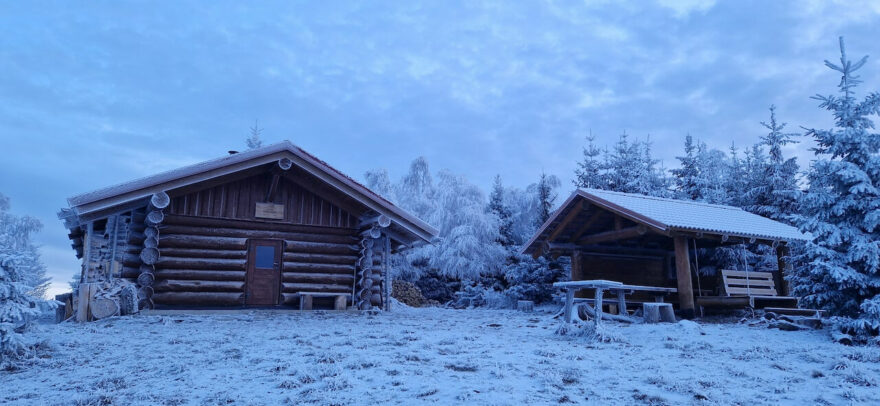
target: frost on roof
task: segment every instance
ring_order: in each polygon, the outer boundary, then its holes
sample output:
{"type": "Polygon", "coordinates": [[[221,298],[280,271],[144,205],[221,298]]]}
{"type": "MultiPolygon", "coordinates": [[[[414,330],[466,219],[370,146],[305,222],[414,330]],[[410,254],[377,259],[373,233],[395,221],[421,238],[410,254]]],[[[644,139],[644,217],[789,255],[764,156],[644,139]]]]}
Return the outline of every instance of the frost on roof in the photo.
{"type": "Polygon", "coordinates": [[[624,209],[656,221],[672,228],[756,237],[761,238],[789,240],[805,240],[809,238],[794,227],[754,214],[736,207],[720,205],[684,200],[679,200],[592,189],[581,189],[580,193],[586,197],[592,196],[624,209]]]}

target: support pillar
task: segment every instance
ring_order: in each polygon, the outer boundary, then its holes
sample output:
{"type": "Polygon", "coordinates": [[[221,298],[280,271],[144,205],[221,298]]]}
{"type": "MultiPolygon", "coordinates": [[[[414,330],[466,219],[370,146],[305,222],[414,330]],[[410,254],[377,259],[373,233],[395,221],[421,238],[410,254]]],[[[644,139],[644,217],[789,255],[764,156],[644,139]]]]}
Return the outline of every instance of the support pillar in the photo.
{"type": "MultiPolygon", "coordinates": [[[[571,270],[570,279],[573,281],[584,280],[583,269],[583,265],[582,258],[583,256],[581,251],[576,250],[570,255],[571,261],[571,270]]],[[[576,297],[586,297],[582,290],[576,294],[576,297]]]]}
{"type": "Polygon", "coordinates": [[[789,258],[790,254],[790,248],[785,244],[779,244],[776,248],[777,261],[778,265],[778,270],[775,280],[778,295],[783,296],[790,296],[789,284],[785,277],[785,275],[791,272],[791,266],[789,258]]]}
{"type": "Polygon", "coordinates": [[[677,286],[679,300],[679,304],[682,317],[689,319],[693,318],[695,314],[695,310],[693,290],[689,257],[689,252],[688,241],[686,237],[676,236],[674,238],[675,260],[676,264],[677,286]]]}

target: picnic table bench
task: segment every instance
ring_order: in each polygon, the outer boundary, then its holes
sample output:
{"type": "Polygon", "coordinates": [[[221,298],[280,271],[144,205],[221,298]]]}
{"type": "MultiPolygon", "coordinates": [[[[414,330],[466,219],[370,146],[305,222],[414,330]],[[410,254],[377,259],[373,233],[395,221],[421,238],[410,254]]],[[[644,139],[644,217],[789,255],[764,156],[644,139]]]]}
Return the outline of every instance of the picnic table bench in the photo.
{"type": "Polygon", "coordinates": [[[574,295],[575,291],[583,289],[595,289],[594,302],[597,325],[600,318],[597,316],[602,314],[603,292],[608,291],[616,295],[619,312],[626,313],[626,304],[625,295],[638,291],[653,293],[657,302],[663,302],[663,297],[669,294],[676,293],[677,289],[673,288],[633,285],[629,285],[614,281],[602,280],[583,280],[579,281],[557,282],[552,286],[566,289],[566,299],[564,311],[565,323],[571,323],[572,319],[572,309],[574,301],[574,295]]]}

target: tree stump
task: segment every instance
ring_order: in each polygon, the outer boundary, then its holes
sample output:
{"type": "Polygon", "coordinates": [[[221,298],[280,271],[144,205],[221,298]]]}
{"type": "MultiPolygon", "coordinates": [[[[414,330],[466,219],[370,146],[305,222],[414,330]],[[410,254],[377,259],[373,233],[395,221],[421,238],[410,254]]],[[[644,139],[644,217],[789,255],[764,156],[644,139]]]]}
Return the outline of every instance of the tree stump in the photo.
{"type": "Polygon", "coordinates": [[[646,323],[671,322],[676,322],[675,317],[671,303],[643,303],[643,307],[644,319],[646,323]]]}
{"type": "Polygon", "coordinates": [[[138,303],[137,290],[134,285],[129,284],[121,289],[120,294],[120,298],[119,302],[120,308],[120,315],[126,315],[133,314],[138,312],[138,303]]]}
{"type": "Polygon", "coordinates": [[[336,296],[334,304],[334,309],[337,310],[344,310],[346,309],[347,299],[344,295],[338,295],[340,296],[336,296]]]}
{"type": "Polygon", "coordinates": [[[517,310],[524,312],[530,312],[534,311],[534,302],[532,301],[520,300],[521,301],[517,301],[517,310]]]}

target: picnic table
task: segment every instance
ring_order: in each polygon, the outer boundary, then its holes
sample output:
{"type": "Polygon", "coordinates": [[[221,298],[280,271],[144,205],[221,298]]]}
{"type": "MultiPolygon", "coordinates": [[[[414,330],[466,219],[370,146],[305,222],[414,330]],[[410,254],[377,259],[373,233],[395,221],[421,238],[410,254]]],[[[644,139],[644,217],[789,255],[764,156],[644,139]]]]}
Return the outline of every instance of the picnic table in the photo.
{"type": "Polygon", "coordinates": [[[604,291],[608,291],[616,295],[618,308],[622,312],[626,313],[626,304],[625,295],[637,291],[650,292],[655,294],[655,300],[658,302],[663,302],[663,297],[669,294],[677,292],[677,289],[673,288],[633,285],[629,285],[614,281],[604,280],[583,280],[579,281],[557,282],[552,286],[566,289],[566,299],[564,311],[565,323],[572,323],[572,309],[574,301],[574,295],[575,291],[583,289],[594,289],[595,293],[594,300],[596,325],[598,325],[601,318],[604,291]]]}

